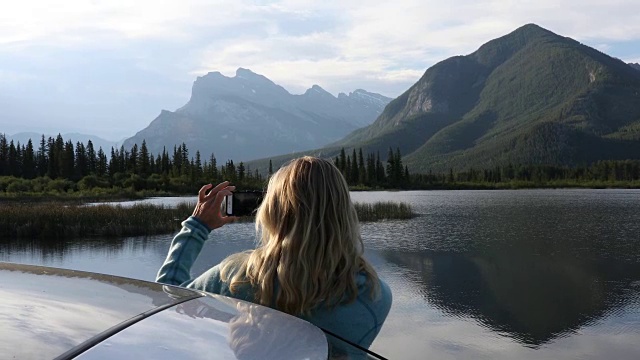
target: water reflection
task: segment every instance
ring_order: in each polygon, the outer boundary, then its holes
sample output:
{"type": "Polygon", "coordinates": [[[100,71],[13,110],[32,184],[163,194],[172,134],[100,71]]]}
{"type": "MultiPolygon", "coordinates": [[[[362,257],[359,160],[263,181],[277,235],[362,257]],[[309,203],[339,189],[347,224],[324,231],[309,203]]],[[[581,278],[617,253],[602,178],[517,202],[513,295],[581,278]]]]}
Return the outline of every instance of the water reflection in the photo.
{"type": "Polygon", "coordinates": [[[575,259],[544,257],[510,253],[498,253],[490,255],[472,255],[448,253],[383,251],[382,255],[388,261],[413,271],[419,276],[413,281],[427,301],[441,310],[456,317],[471,317],[495,331],[504,334],[529,347],[536,348],[556,338],[571,334],[582,327],[595,322],[607,315],[622,311],[626,306],[639,298],[640,290],[633,285],[640,280],[640,268],[637,264],[614,261],[589,262],[575,259]]]}
{"type": "Polygon", "coordinates": [[[118,239],[110,238],[93,238],[66,240],[55,239],[37,240],[14,240],[0,242],[0,261],[50,266],[88,271],[148,280],[154,280],[157,270],[166,256],[168,245],[171,240],[171,234],[162,236],[122,238],[118,239]]]}

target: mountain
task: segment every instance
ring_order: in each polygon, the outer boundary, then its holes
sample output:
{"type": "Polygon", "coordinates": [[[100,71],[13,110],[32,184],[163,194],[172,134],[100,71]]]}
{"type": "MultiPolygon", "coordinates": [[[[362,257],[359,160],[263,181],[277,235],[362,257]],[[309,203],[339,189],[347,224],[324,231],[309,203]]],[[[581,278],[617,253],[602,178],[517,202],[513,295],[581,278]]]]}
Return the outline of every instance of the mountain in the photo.
{"type": "MultiPolygon", "coordinates": [[[[91,140],[96,151],[101,147],[105,153],[109,156],[110,154],[111,147],[119,147],[122,141],[112,141],[101,138],[97,136],[77,133],[60,134],[65,142],[71,140],[74,144],[80,142],[86,145],[89,140],[91,140]]],[[[7,141],[13,140],[15,143],[19,142],[26,145],[30,138],[34,147],[37,150],[43,133],[27,132],[23,132],[21,133],[17,133],[13,135],[7,136],[7,141]]],[[[55,138],[59,134],[44,134],[46,140],[50,137],[55,138]]]]}
{"type": "MultiPolygon", "coordinates": [[[[449,58],[428,68],[420,80],[399,97],[390,102],[375,122],[369,126],[355,131],[331,146],[309,152],[326,156],[335,156],[339,148],[361,148],[368,152],[379,151],[384,159],[389,148],[400,148],[404,162],[414,172],[461,170],[471,167],[484,168],[510,164],[542,164],[569,165],[586,164],[605,159],[640,158],[640,73],[627,64],[569,38],[561,36],[533,24],[528,24],[504,36],[486,43],[470,55],[449,58]]],[[[284,161],[285,157],[274,160],[274,165],[284,161]]]]}
{"type": "Polygon", "coordinates": [[[150,152],[159,153],[164,147],[171,152],[175,144],[185,143],[193,155],[198,149],[205,159],[213,152],[219,160],[232,159],[236,161],[292,152],[321,146],[339,139],[356,129],[371,124],[391,99],[359,89],[349,94],[340,93],[337,98],[316,84],[301,95],[292,95],[287,90],[268,79],[247,69],[239,68],[234,77],[227,77],[216,71],[197,78],[193,85],[191,97],[187,104],[175,111],[163,111],[149,126],[124,142],[125,148],[130,148],[134,143],[141,144],[145,139],[150,152]]]}
{"type": "Polygon", "coordinates": [[[640,70],[640,64],[638,63],[629,63],[629,65],[637,70],[640,70]]]}

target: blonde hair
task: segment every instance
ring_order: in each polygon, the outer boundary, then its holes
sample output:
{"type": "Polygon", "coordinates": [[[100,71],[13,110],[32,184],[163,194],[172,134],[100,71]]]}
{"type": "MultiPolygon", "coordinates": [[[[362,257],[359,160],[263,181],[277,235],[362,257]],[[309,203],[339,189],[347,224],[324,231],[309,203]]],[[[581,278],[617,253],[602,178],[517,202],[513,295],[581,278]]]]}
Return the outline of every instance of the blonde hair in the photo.
{"type": "Polygon", "coordinates": [[[330,307],[355,300],[358,295],[357,274],[364,273],[372,298],[379,293],[379,282],[375,269],[363,258],[363,247],[357,214],[350,197],[347,183],[339,170],[329,161],[312,157],[302,157],[292,161],[280,169],[271,177],[264,200],[257,212],[255,229],[260,243],[255,250],[230,256],[222,264],[221,276],[224,281],[229,281],[231,291],[235,292],[242,285],[250,284],[257,303],[275,308],[294,315],[306,315],[320,304],[330,307]]]}

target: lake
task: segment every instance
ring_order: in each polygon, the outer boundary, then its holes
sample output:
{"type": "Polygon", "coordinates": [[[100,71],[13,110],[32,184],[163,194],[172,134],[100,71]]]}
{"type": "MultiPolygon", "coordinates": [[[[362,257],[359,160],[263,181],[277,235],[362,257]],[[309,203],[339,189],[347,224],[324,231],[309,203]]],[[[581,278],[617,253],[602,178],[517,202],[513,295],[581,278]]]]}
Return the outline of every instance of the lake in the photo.
{"type": "MultiPolygon", "coordinates": [[[[392,289],[394,297],[390,315],[371,349],[393,359],[640,359],[640,190],[503,190],[499,191],[446,191],[354,192],[351,197],[357,202],[398,201],[410,203],[419,217],[406,221],[387,221],[362,224],[362,234],[367,250],[366,255],[392,289]]],[[[0,244],[0,260],[69,268],[153,280],[167,253],[172,234],[161,236],[108,240],[92,239],[44,243],[23,241],[0,244]]],[[[194,273],[199,274],[231,253],[253,247],[255,237],[253,224],[237,223],[213,231],[194,267],[194,273]]],[[[194,197],[144,200],[169,204],[187,200],[196,201],[194,197]]]]}

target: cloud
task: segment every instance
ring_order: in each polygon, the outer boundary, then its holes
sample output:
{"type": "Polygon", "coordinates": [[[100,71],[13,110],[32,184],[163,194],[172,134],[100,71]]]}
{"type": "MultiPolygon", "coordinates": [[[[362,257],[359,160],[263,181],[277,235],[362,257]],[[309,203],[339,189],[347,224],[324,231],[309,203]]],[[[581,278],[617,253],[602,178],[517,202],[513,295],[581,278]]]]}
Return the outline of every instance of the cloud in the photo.
{"type": "MultiPolygon", "coordinates": [[[[158,85],[153,76],[167,78],[165,94],[176,89],[175,83],[188,84],[196,77],[212,70],[231,74],[240,66],[262,74],[295,93],[317,84],[335,94],[361,88],[395,97],[415,83],[428,67],[451,56],[469,54],[487,41],[506,34],[527,23],[535,23],[564,36],[569,36],[629,61],[638,57],[635,51],[619,52],[621,43],[630,44],[640,41],[640,2],[634,0],[532,1],[500,0],[455,0],[446,2],[433,0],[404,0],[397,2],[378,0],[361,1],[329,0],[182,0],[121,0],[99,1],[75,0],[25,0],[0,3],[0,78],[28,85],[34,76],[46,87],[46,81],[64,88],[59,82],[81,82],[85,79],[78,74],[89,74],[96,87],[105,86],[105,93],[125,93],[128,87],[139,89],[158,85]],[[109,73],[109,63],[98,69],[84,58],[92,59],[103,54],[117,61],[127,79],[116,84],[96,73],[109,73]],[[126,85],[136,73],[144,73],[148,80],[126,85]]],[[[159,97],[145,107],[158,109],[145,115],[152,119],[160,108],[170,107],[161,103],[167,97],[159,97]]],[[[114,109],[114,113],[129,127],[132,119],[126,110],[114,109]]],[[[132,96],[131,102],[151,101],[132,96]]],[[[77,96],[77,101],[87,101],[87,95],[77,96]]]]}
{"type": "Polygon", "coordinates": [[[340,20],[330,28],[325,28],[320,32],[286,35],[287,14],[283,12],[269,20],[278,31],[271,33],[260,31],[238,38],[214,39],[200,55],[201,61],[191,73],[197,74],[217,70],[230,72],[238,66],[251,68],[289,88],[299,88],[317,82],[334,92],[350,90],[338,89],[339,84],[352,83],[345,78],[379,80],[379,88],[390,85],[409,87],[426,68],[439,61],[454,55],[468,54],[485,42],[505,34],[524,24],[534,22],[560,34],[570,36],[583,41],[591,41],[602,49],[608,49],[608,41],[623,41],[640,37],[640,3],[629,1],[615,1],[604,4],[591,0],[580,4],[543,0],[535,2],[526,2],[497,0],[480,2],[474,1],[443,2],[418,0],[408,0],[401,3],[373,0],[365,2],[343,2],[329,1],[318,4],[305,1],[282,1],[272,6],[279,9],[288,9],[293,16],[303,15],[307,21],[335,15],[340,20]]]}
{"type": "Polygon", "coordinates": [[[535,22],[561,34],[585,41],[590,40],[601,49],[609,48],[608,41],[626,41],[640,38],[640,3],[632,0],[562,2],[543,0],[532,2],[502,0],[474,1],[468,0],[445,2],[430,0],[405,0],[400,3],[378,0],[363,2],[292,0],[270,1],[219,1],[192,0],[177,2],[170,0],[117,0],[98,2],[79,0],[5,2],[0,8],[0,43],[7,49],[42,45],[64,47],[96,46],[122,48],[131,42],[144,47],[144,40],[163,44],[170,53],[172,46],[188,46],[188,54],[199,57],[183,64],[184,75],[240,67],[275,69],[276,73],[263,73],[269,78],[288,80],[286,65],[306,66],[307,74],[319,67],[324,71],[317,79],[363,74],[363,70],[349,74],[348,69],[368,68],[366,72],[376,72],[379,79],[389,82],[405,82],[411,77],[397,74],[416,74],[435,62],[450,56],[470,53],[486,41],[505,34],[526,23],[535,22]]]}
{"type": "Polygon", "coordinates": [[[15,82],[19,82],[27,80],[31,81],[37,78],[35,75],[23,72],[7,71],[0,69],[0,82],[3,83],[15,82]]]}

